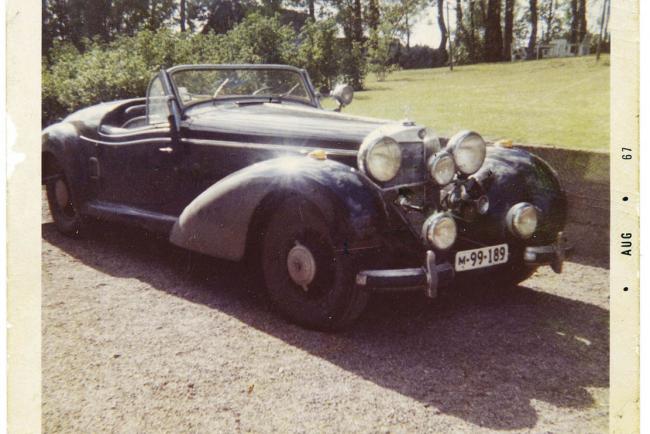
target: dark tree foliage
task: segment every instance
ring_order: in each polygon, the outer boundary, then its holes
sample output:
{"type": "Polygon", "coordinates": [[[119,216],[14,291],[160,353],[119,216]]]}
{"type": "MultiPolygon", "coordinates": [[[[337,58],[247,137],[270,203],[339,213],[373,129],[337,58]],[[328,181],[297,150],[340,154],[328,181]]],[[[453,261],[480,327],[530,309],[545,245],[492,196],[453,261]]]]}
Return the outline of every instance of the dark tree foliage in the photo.
{"type": "Polygon", "coordinates": [[[190,29],[194,30],[195,22],[204,23],[200,31],[205,34],[211,32],[219,34],[223,34],[232,29],[245,18],[246,14],[253,10],[255,5],[252,0],[190,0],[188,14],[190,29]]]}
{"type": "MultiPolygon", "coordinates": [[[[296,8],[303,9],[307,13],[308,17],[315,21],[317,20],[316,14],[316,10],[317,0],[285,0],[283,7],[287,8],[296,8]]],[[[321,0],[320,4],[321,3],[325,0],[321,0]]]]}
{"type": "Polygon", "coordinates": [[[369,0],[366,10],[365,19],[369,29],[375,31],[379,28],[380,20],[381,16],[380,15],[379,0],[369,0]]]}
{"type": "Polygon", "coordinates": [[[42,46],[43,54],[48,58],[51,49],[57,41],[71,43],[80,50],[84,50],[89,39],[98,39],[103,42],[109,42],[119,35],[133,35],[142,29],[156,30],[164,26],[171,18],[175,12],[176,4],[174,0],[42,0],[42,46]]]}

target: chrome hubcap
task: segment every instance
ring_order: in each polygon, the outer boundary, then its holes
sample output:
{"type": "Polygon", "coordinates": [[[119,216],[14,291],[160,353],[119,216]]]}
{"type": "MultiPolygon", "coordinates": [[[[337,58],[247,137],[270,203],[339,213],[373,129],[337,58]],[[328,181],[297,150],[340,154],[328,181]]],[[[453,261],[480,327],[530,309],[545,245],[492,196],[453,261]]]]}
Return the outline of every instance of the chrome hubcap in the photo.
{"type": "Polygon", "coordinates": [[[63,180],[60,179],[56,181],[55,188],[55,196],[57,204],[61,210],[66,208],[69,203],[69,195],[67,187],[63,180]]]}
{"type": "Polygon", "coordinates": [[[289,274],[292,280],[306,292],[309,290],[308,286],[313,280],[316,273],[316,262],[313,255],[308,248],[302,245],[296,241],[295,245],[289,252],[287,258],[287,265],[289,274]]]}

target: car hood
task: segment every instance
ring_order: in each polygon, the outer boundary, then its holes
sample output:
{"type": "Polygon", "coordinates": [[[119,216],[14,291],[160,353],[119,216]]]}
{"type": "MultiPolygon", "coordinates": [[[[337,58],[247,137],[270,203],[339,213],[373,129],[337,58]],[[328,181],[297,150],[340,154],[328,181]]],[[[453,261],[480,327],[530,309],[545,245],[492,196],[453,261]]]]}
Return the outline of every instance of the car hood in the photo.
{"type": "Polygon", "coordinates": [[[233,103],[223,103],[219,105],[196,107],[187,111],[188,119],[186,126],[190,137],[263,143],[286,144],[304,146],[324,146],[345,149],[356,149],[367,135],[380,126],[395,122],[385,120],[355,116],[288,103],[237,104],[233,103]]]}

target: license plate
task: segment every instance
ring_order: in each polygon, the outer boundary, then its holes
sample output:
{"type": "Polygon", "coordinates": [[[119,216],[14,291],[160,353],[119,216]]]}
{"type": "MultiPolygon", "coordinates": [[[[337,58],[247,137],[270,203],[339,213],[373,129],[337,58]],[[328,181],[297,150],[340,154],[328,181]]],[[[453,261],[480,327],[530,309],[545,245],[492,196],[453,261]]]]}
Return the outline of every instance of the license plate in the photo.
{"type": "Polygon", "coordinates": [[[488,267],[508,262],[508,244],[501,244],[499,245],[492,246],[469,250],[460,251],[456,253],[455,260],[455,271],[464,271],[488,267]]]}

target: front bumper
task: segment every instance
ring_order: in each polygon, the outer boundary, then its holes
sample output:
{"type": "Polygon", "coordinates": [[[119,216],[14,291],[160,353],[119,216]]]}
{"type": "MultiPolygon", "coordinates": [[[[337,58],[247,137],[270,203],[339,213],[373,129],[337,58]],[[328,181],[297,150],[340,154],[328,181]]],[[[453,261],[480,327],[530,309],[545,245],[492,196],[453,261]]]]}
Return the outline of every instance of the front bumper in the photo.
{"type": "MultiPolygon", "coordinates": [[[[420,290],[424,289],[426,295],[431,298],[437,297],[439,289],[450,285],[455,277],[454,266],[448,262],[436,263],[436,257],[434,252],[429,250],[426,255],[426,262],[425,266],[415,268],[395,269],[369,270],[360,271],[356,276],[356,284],[361,287],[374,292],[420,290]]],[[[530,246],[525,248],[523,254],[523,261],[525,265],[531,266],[550,265],[556,273],[561,273],[563,262],[572,249],[561,231],[555,242],[549,245],[539,246],[530,246]]]]}
{"type": "Polygon", "coordinates": [[[524,253],[524,261],[527,265],[531,266],[550,265],[554,272],[561,273],[564,260],[572,252],[572,247],[567,240],[562,231],[557,236],[556,240],[553,244],[541,246],[530,246],[525,248],[524,253]]]}
{"type": "Polygon", "coordinates": [[[359,272],[356,277],[356,285],[379,292],[421,289],[425,289],[427,296],[431,298],[437,297],[438,288],[447,286],[453,281],[455,273],[452,265],[447,262],[436,264],[436,257],[434,252],[429,250],[426,256],[426,264],[424,267],[400,269],[368,270],[359,272]]]}

